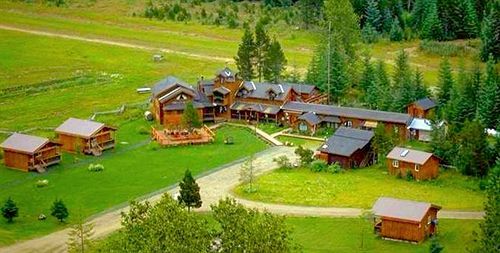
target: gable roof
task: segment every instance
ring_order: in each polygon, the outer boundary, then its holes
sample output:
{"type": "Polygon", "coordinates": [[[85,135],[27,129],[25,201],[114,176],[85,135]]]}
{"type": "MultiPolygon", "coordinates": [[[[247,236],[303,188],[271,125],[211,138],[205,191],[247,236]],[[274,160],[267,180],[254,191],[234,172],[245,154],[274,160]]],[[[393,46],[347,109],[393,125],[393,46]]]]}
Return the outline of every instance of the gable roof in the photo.
{"type": "Polygon", "coordinates": [[[225,95],[231,92],[229,89],[223,86],[219,87],[213,90],[213,92],[217,92],[223,95],[225,95]]]}
{"type": "Polygon", "coordinates": [[[389,218],[393,218],[403,220],[414,222],[420,222],[431,207],[441,209],[441,207],[429,203],[398,199],[394,198],[384,197],[380,197],[373,206],[372,210],[376,216],[380,216],[389,218]]]}
{"type": "Polygon", "coordinates": [[[315,90],[316,86],[312,85],[303,84],[287,83],[287,85],[291,85],[296,92],[300,94],[309,94],[315,90]]]}
{"type": "Polygon", "coordinates": [[[230,68],[226,67],[222,68],[224,69],[219,70],[216,74],[217,76],[221,76],[227,78],[236,76],[235,75],[235,74],[230,68]]]}
{"type": "Polygon", "coordinates": [[[437,104],[432,100],[426,97],[416,101],[414,103],[425,110],[431,109],[437,106],[437,104]]]}
{"type": "Polygon", "coordinates": [[[305,103],[289,101],[282,106],[283,110],[295,111],[300,112],[314,112],[319,115],[332,116],[354,118],[367,120],[371,120],[383,122],[390,122],[395,123],[404,124],[408,125],[412,117],[407,114],[392,112],[381,111],[357,108],[349,107],[343,107],[331,105],[326,105],[309,103],[305,103]]]}
{"type": "Polygon", "coordinates": [[[245,81],[239,86],[246,89],[249,92],[242,97],[248,98],[269,99],[269,91],[272,90],[276,95],[275,100],[283,101],[287,97],[289,93],[292,89],[292,86],[287,84],[276,84],[264,82],[265,83],[256,83],[252,81],[245,81]]]}
{"type": "Polygon", "coordinates": [[[389,159],[397,160],[401,161],[406,162],[422,165],[431,157],[434,155],[431,153],[416,150],[405,148],[399,147],[395,147],[389,153],[386,157],[389,159]]]}
{"type": "Polygon", "coordinates": [[[319,151],[335,155],[350,157],[353,153],[369,144],[374,135],[372,131],[350,128],[344,127],[339,127],[335,133],[319,148],[319,151]]]}
{"type": "Polygon", "coordinates": [[[156,97],[169,90],[175,87],[175,86],[179,86],[184,88],[186,89],[193,90],[193,89],[190,85],[183,81],[173,76],[167,76],[166,78],[156,83],[152,88],[152,93],[153,97],[156,97]]]}
{"type": "Polygon", "coordinates": [[[250,110],[260,112],[262,113],[275,115],[276,114],[280,111],[280,107],[278,106],[264,104],[256,103],[251,103],[238,101],[233,103],[230,107],[230,109],[238,111],[246,110],[250,110]]]}
{"type": "Polygon", "coordinates": [[[303,120],[310,124],[311,125],[316,125],[322,122],[321,118],[317,116],[314,112],[308,112],[298,117],[298,119],[303,120]]]}
{"type": "Polygon", "coordinates": [[[67,134],[74,135],[86,138],[90,137],[101,129],[106,125],[106,124],[93,121],[73,118],[69,118],[63,123],[54,130],[58,133],[63,133],[67,134]]]}
{"type": "Polygon", "coordinates": [[[0,145],[1,148],[19,151],[25,153],[32,154],[49,142],[49,139],[36,136],[15,133],[10,136],[2,143],[0,145]]]}

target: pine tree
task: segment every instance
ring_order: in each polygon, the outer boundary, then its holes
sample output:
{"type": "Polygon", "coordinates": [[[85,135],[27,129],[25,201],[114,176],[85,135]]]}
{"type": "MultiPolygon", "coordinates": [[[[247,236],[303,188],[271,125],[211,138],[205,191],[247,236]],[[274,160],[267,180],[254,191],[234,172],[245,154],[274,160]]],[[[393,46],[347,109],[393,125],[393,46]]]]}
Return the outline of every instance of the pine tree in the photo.
{"type": "Polygon", "coordinates": [[[269,47],[268,54],[264,63],[265,64],[264,69],[264,76],[265,80],[270,82],[277,83],[282,79],[282,75],[286,65],[287,61],[285,57],[284,53],[279,42],[274,38],[269,47]]]}
{"type": "Polygon", "coordinates": [[[359,88],[366,94],[368,90],[373,84],[374,83],[376,78],[375,75],[375,71],[371,62],[371,56],[367,54],[365,56],[363,60],[363,71],[361,79],[359,83],[359,88]]]}
{"type": "Polygon", "coordinates": [[[444,248],[439,242],[437,238],[438,237],[435,237],[431,239],[431,243],[429,247],[429,253],[440,253],[444,248]]]}
{"type": "Polygon", "coordinates": [[[500,82],[494,61],[491,57],[487,64],[486,77],[480,89],[479,93],[478,110],[477,114],[479,121],[489,128],[493,128],[497,126],[500,113],[500,82]]]}
{"type": "Polygon", "coordinates": [[[402,41],[404,36],[403,31],[401,27],[398,19],[397,18],[392,22],[392,26],[390,32],[390,40],[393,41],[402,41]]]}
{"type": "Polygon", "coordinates": [[[378,5],[378,1],[374,0],[368,0],[366,4],[365,15],[365,26],[369,24],[372,27],[377,31],[381,31],[382,19],[380,11],[378,5]]]}
{"type": "Polygon", "coordinates": [[[438,95],[438,101],[440,106],[445,106],[448,101],[449,101],[450,97],[451,91],[454,85],[454,82],[452,74],[451,66],[448,59],[446,58],[441,62],[439,74],[438,95]]]}
{"type": "Polygon", "coordinates": [[[488,183],[486,193],[486,200],[484,204],[484,208],[485,214],[483,219],[479,225],[479,232],[474,232],[474,240],[476,243],[476,247],[470,252],[479,253],[495,253],[500,252],[500,230],[499,226],[500,216],[500,159],[494,168],[489,172],[488,183]]]}
{"type": "Polygon", "coordinates": [[[236,58],[235,56],[235,60],[239,73],[240,77],[245,80],[252,80],[254,76],[253,61],[252,63],[254,51],[255,44],[254,46],[254,40],[252,32],[249,26],[245,24],[244,29],[244,34],[242,38],[241,45],[240,43],[238,50],[236,58]]]}
{"type": "Polygon", "coordinates": [[[307,29],[312,25],[314,25],[318,23],[320,19],[322,13],[323,7],[323,0],[298,0],[298,7],[301,15],[302,21],[304,24],[306,29],[307,29]]]}
{"type": "Polygon", "coordinates": [[[325,0],[324,4],[325,24],[326,27],[331,26],[331,44],[338,46],[338,50],[346,55],[350,61],[355,59],[355,46],[360,40],[360,30],[358,21],[358,17],[354,12],[353,8],[349,0],[325,0]]]}
{"type": "Polygon", "coordinates": [[[489,14],[484,19],[482,27],[481,38],[482,43],[481,48],[481,59],[484,61],[488,61],[490,56],[491,55],[496,63],[500,60],[500,1],[495,1],[490,9],[489,14]]]}
{"type": "Polygon", "coordinates": [[[9,197],[4,204],[4,205],[1,209],[2,215],[10,224],[16,216],[17,218],[18,216],[19,210],[15,202],[9,197]]]}
{"type": "Polygon", "coordinates": [[[382,110],[390,110],[391,106],[393,102],[393,97],[391,91],[391,83],[386,70],[385,64],[383,60],[379,60],[377,65],[376,72],[378,90],[377,103],[377,109],[382,110]]]}
{"type": "Polygon", "coordinates": [[[461,39],[464,38],[476,38],[479,33],[479,22],[476,14],[476,10],[474,4],[471,0],[462,0],[459,1],[462,12],[459,19],[462,23],[458,26],[460,30],[457,33],[457,38],[461,39]]]}
{"type": "Polygon", "coordinates": [[[488,140],[487,139],[487,135],[484,130],[484,125],[476,121],[471,122],[467,121],[464,125],[459,134],[457,146],[458,150],[454,160],[454,164],[463,174],[472,176],[481,177],[486,176],[491,164],[491,160],[488,140]]]}
{"type": "Polygon", "coordinates": [[[361,33],[363,42],[370,44],[378,41],[378,37],[379,35],[376,29],[372,27],[372,25],[368,23],[363,27],[363,28],[361,33]]]}
{"type": "Polygon", "coordinates": [[[191,131],[194,128],[199,128],[203,125],[201,121],[197,110],[195,109],[192,101],[187,101],[185,104],[185,108],[182,117],[182,124],[191,131]]]}
{"type": "Polygon", "coordinates": [[[443,30],[443,26],[440,19],[438,15],[437,0],[428,0],[428,7],[425,19],[422,26],[421,37],[422,39],[435,40],[444,40],[443,30]]]}
{"type": "Polygon", "coordinates": [[[331,52],[331,60],[330,58],[331,63],[330,80],[331,78],[330,85],[330,92],[331,98],[334,103],[339,103],[341,97],[349,84],[349,80],[347,74],[347,67],[346,58],[337,48],[333,48],[331,52]]]}
{"type": "Polygon", "coordinates": [[[256,23],[255,32],[255,53],[254,53],[257,76],[260,83],[264,73],[265,66],[265,62],[268,55],[270,44],[270,39],[265,28],[265,24],[261,21],[256,23]]]}
{"type": "Polygon", "coordinates": [[[392,109],[396,111],[403,112],[409,103],[413,102],[415,95],[415,88],[413,84],[412,75],[409,63],[409,57],[407,53],[402,49],[397,58],[393,81],[396,93],[394,100],[394,106],[392,109]]]}
{"type": "Polygon", "coordinates": [[[412,11],[412,25],[415,30],[420,31],[422,28],[425,18],[426,18],[429,5],[429,0],[416,0],[414,4],[414,7],[412,11]]]}
{"type": "Polygon", "coordinates": [[[93,242],[89,239],[94,233],[93,229],[94,225],[90,223],[86,224],[83,217],[79,216],[75,224],[71,228],[70,232],[68,234],[69,238],[68,243],[68,252],[76,252],[83,253],[88,250],[91,246],[93,242]]]}
{"type": "Polygon", "coordinates": [[[314,84],[319,89],[323,92],[325,92],[325,84],[323,79],[322,81],[322,67],[324,67],[322,57],[323,59],[323,54],[322,56],[323,51],[320,46],[317,46],[310,62],[308,68],[306,75],[306,82],[309,83],[314,84]]]}
{"type": "Polygon", "coordinates": [[[415,94],[414,101],[424,98],[429,96],[429,92],[425,86],[423,79],[423,75],[421,71],[418,68],[415,72],[414,80],[413,83],[415,90],[415,94]]]}
{"type": "Polygon", "coordinates": [[[390,33],[390,31],[392,27],[393,19],[391,11],[387,8],[385,8],[383,13],[382,30],[383,33],[390,33]]]}
{"type": "Polygon", "coordinates": [[[66,207],[63,201],[61,200],[56,199],[53,203],[52,207],[51,208],[51,215],[58,219],[61,222],[63,222],[69,215],[68,209],[66,207]]]}
{"type": "Polygon", "coordinates": [[[254,162],[255,158],[251,155],[244,163],[241,167],[240,172],[240,180],[243,184],[247,184],[247,186],[245,190],[247,193],[251,193],[255,191],[253,183],[254,183],[255,179],[255,169],[254,162]]]}
{"type": "Polygon", "coordinates": [[[178,199],[179,203],[183,204],[187,207],[189,212],[193,208],[197,208],[201,207],[202,203],[200,193],[200,189],[194,178],[189,170],[186,170],[183,180],[179,184],[180,189],[178,199]]]}

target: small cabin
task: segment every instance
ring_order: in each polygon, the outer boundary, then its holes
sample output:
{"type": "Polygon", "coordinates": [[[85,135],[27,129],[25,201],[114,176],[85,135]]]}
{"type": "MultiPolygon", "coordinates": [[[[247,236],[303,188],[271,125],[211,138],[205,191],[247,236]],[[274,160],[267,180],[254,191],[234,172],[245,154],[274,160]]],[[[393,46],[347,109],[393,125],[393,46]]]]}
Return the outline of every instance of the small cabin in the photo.
{"type": "Polygon", "coordinates": [[[413,117],[420,118],[428,118],[433,112],[434,108],[438,107],[437,106],[436,102],[428,98],[424,98],[414,102],[407,106],[407,113],[413,117]]]}
{"type": "Polygon", "coordinates": [[[384,197],[380,197],[373,206],[372,210],[375,216],[374,221],[374,232],[381,236],[382,238],[387,239],[406,241],[419,243],[425,240],[427,237],[435,235],[437,232],[437,227],[438,223],[437,214],[441,207],[430,203],[420,202],[384,197]]]}
{"type": "Polygon", "coordinates": [[[351,128],[341,127],[336,130],[333,136],[328,139],[318,150],[317,158],[325,161],[329,164],[337,162],[344,168],[364,167],[373,164],[374,156],[371,146],[371,141],[374,135],[375,134],[371,131],[351,128]]]}
{"type": "Polygon", "coordinates": [[[55,130],[59,141],[62,145],[62,149],[63,149],[69,152],[81,152],[85,154],[91,154],[97,156],[101,155],[104,150],[115,148],[115,140],[114,135],[116,128],[98,122],[73,118],[69,118],[55,130]]]}
{"type": "Polygon", "coordinates": [[[439,170],[440,159],[431,153],[411,149],[396,147],[390,151],[386,158],[387,158],[387,164],[390,174],[396,175],[400,175],[405,176],[409,171],[413,177],[417,180],[424,180],[436,178],[438,176],[439,170]]]}
{"type": "Polygon", "coordinates": [[[4,154],[4,164],[8,167],[27,172],[33,170],[40,172],[44,172],[46,168],[52,165],[58,164],[61,160],[60,144],[53,142],[46,138],[29,135],[14,133],[3,142],[0,146],[3,150],[4,154]]]}

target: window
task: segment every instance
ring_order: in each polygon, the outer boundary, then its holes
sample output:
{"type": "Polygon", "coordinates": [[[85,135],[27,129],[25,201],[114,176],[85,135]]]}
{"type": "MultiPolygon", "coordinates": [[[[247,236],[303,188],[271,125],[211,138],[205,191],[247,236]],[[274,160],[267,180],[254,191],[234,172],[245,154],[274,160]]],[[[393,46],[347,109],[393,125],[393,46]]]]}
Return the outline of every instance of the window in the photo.
{"type": "Polygon", "coordinates": [[[399,161],[397,160],[393,160],[392,162],[392,166],[396,168],[400,167],[399,166],[399,161]]]}
{"type": "Polygon", "coordinates": [[[420,169],[420,165],[416,164],[415,163],[415,168],[414,168],[417,173],[420,169]]]}
{"type": "Polygon", "coordinates": [[[346,123],[345,121],[345,126],[348,127],[352,127],[353,124],[352,121],[347,121],[346,123]]]}

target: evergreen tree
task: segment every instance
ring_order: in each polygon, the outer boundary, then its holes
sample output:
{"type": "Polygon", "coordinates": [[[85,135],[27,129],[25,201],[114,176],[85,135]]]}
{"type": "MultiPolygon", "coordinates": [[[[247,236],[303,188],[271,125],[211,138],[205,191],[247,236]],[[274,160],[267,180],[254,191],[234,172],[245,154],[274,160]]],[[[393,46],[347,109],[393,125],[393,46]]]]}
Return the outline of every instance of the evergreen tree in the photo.
{"type": "Polygon", "coordinates": [[[53,203],[52,207],[51,208],[51,215],[58,219],[61,222],[63,222],[69,215],[68,209],[66,207],[63,201],[61,200],[56,199],[53,203]]]}
{"type": "Polygon", "coordinates": [[[245,23],[244,30],[244,34],[241,42],[238,48],[237,56],[235,57],[235,61],[239,72],[239,76],[244,80],[251,80],[254,76],[253,61],[252,63],[254,51],[255,44],[254,46],[254,40],[252,32],[249,26],[245,23]]]}
{"type": "Polygon", "coordinates": [[[413,83],[415,90],[415,95],[413,100],[415,101],[429,96],[429,92],[425,86],[423,79],[423,75],[421,71],[418,68],[415,72],[414,80],[413,83]]]}
{"type": "Polygon", "coordinates": [[[317,46],[310,62],[308,68],[306,75],[306,82],[309,83],[314,84],[319,89],[323,92],[325,92],[325,84],[323,79],[322,81],[322,67],[324,67],[323,62],[323,60],[324,56],[322,55],[323,51],[320,46],[317,46]]]}
{"type": "Polygon", "coordinates": [[[489,146],[487,139],[487,135],[484,130],[484,126],[475,120],[471,122],[467,121],[459,134],[457,155],[454,161],[455,166],[464,174],[467,175],[481,177],[487,175],[491,160],[489,146]]]}
{"type": "Polygon", "coordinates": [[[202,203],[200,193],[200,189],[194,178],[189,170],[186,170],[183,180],[179,184],[180,192],[179,190],[178,202],[185,205],[189,212],[193,208],[197,208],[201,207],[202,203]]]}
{"type": "Polygon", "coordinates": [[[380,11],[378,5],[378,1],[374,0],[367,0],[365,14],[365,26],[369,25],[377,31],[381,31],[382,19],[380,11]]]}
{"type": "Polygon", "coordinates": [[[2,215],[10,224],[16,216],[17,218],[19,210],[15,202],[9,197],[6,201],[1,209],[2,215]]]}
{"type": "Polygon", "coordinates": [[[403,31],[401,27],[398,19],[394,19],[393,23],[392,21],[392,26],[390,32],[390,40],[393,41],[402,41],[404,36],[403,31]]]}
{"type": "Polygon", "coordinates": [[[414,4],[414,7],[412,11],[412,25],[415,30],[420,31],[422,28],[425,18],[426,18],[429,5],[429,0],[416,0],[414,4]]]}
{"type": "Polygon", "coordinates": [[[182,124],[186,127],[191,131],[194,128],[199,128],[203,125],[199,117],[198,111],[195,109],[192,101],[187,101],[185,104],[185,108],[182,117],[182,124]]]}
{"type": "Polygon", "coordinates": [[[348,86],[349,80],[347,74],[347,69],[346,56],[334,47],[331,52],[331,60],[330,58],[331,63],[330,80],[331,78],[330,85],[330,94],[332,102],[339,103],[341,97],[348,86]]]}
{"type": "Polygon", "coordinates": [[[386,131],[385,125],[383,124],[378,124],[374,131],[374,135],[372,143],[373,148],[375,153],[379,159],[384,159],[392,148],[396,145],[396,137],[390,132],[386,131]]]}
{"type": "Polygon", "coordinates": [[[476,247],[471,252],[478,253],[495,253],[500,252],[500,176],[500,159],[494,169],[493,167],[489,174],[486,195],[486,200],[484,204],[484,208],[485,214],[483,219],[479,225],[479,232],[474,232],[474,240],[476,243],[476,247]]]}
{"type": "Polygon", "coordinates": [[[359,87],[363,93],[364,92],[366,94],[368,90],[371,86],[373,86],[376,81],[375,71],[371,62],[371,56],[367,54],[364,58],[363,61],[363,71],[361,79],[359,83],[359,87]]]}
{"type": "Polygon", "coordinates": [[[440,19],[439,20],[437,5],[437,0],[428,0],[428,7],[426,15],[422,25],[421,38],[423,39],[436,40],[441,41],[439,40],[444,40],[443,30],[443,26],[440,19]]]}
{"type": "Polygon", "coordinates": [[[247,186],[245,190],[247,193],[251,193],[255,191],[253,183],[254,183],[255,179],[255,168],[254,164],[255,158],[254,156],[250,156],[244,163],[241,167],[240,172],[240,180],[243,184],[247,184],[247,186]]]}
{"type": "Polygon", "coordinates": [[[299,9],[302,19],[302,21],[307,29],[308,28],[312,25],[314,25],[318,23],[322,14],[324,0],[298,0],[298,5],[299,9]]]}
{"type": "Polygon", "coordinates": [[[392,109],[396,111],[403,112],[409,103],[413,102],[415,95],[415,88],[413,84],[412,75],[409,63],[409,57],[407,53],[402,49],[397,58],[393,81],[396,93],[394,99],[393,107],[392,109]]]}
{"type": "Polygon", "coordinates": [[[79,216],[75,224],[71,228],[70,232],[68,234],[69,238],[68,243],[68,252],[76,252],[83,253],[89,249],[92,245],[90,238],[94,233],[93,228],[93,223],[86,224],[83,217],[79,216]]]}
{"type": "MultiPolygon", "coordinates": [[[[325,0],[324,4],[325,24],[326,27],[332,26],[329,33],[332,45],[336,45],[341,52],[345,53],[349,61],[354,60],[355,58],[355,50],[354,45],[360,41],[360,30],[358,21],[358,17],[354,12],[353,8],[349,0],[325,0]]],[[[325,40],[326,43],[329,40],[325,40]]]]}
{"type": "Polygon", "coordinates": [[[368,44],[375,43],[378,41],[378,37],[379,35],[376,29],[372,27],[372,25],[368,23],[363,28],[361,32],[363,42],[368,43],[368,44]]]}
{"type": "Polygon", "coordinates": [[[454,85],[454,82],[452,74],[451,66],[448,59],[447,58],[442,61],[440,65],[438,91],[438,99],[439,105],[444,107],[446,105],[450,98],[451,91],[454,85]]]}
{"type": "Polygon", "coordinates": [[[476,38],[479,33],[479,22],[477,17],[475,8],[473,0],[463,0],[459,1],[461,10],[461,15],[458,15],[458,20],[461,21],[458,27],[458,31],[456,32],[457,38],[461,39],[466,38],[476,38]]]}
{"type": "Polygon", "coordinates": [[[429,252],[432,253],[440,253],[444,248],[439,242],[437,238],[438,237],[435,237],[431,239],[431,243],[429,248],[429,252]]]}
{"type": "Polygon", "coordinates": [[[497,62],[500,60],[500,1],[495,1],[490,9],[489,13],[484,19],[482,27],[481,38],[482,43],[481,46],[481,60],[485,61],[489,60],[490,55],[492,56],[494,61],[497,62]]]}
{"type": "Polygon", "coordinates": [[[390,31],[392,27],[393,19],[391,11],[387,8],[385,8],[383,13],[382,30],[383,33],[390,33],[390,31]]]}
{"type": "Polygon", "coordinates": [[[496,127],[499,121],[500,109],[500,82],[494,61],[491,57],[487,64],[486,77],[480,89],[479,93],[478,110],[477,114],[479,121],[489,128],[493,128],[496,127]]]}
{"type": "Polygon", "coordinates": [[[255,31],[255,53],[254,53],[257,75],[259,81],[261,83],[264,72],[265,66],[265,62],[268,57],[268,55],[270,44],[270,39],[265,28],[265,23],[261,20],[256,24],[255,31]]]}
{"type": "Polygon", "coordinates": [[[458,75],[457,81],[452,88],[450,96],[450,99],[447,104],[445,109],[446,113],[446,117],[449,122],[455,125],[461,126],[467,119],[471,120],[474,118],[467,118],[466,112],[465,110],[471,105],[463,103],[469,103],[466,101],[467,97],[464,93],[468,84],[468,79],[467,75],[463,66],[461,66],[458,75]]]}
{"type": "Polygon", "coordinates": [[[278,83],[282,78],[283,74],[287,61],[285,57],[284,53],[279,42],[274,38],[269,47],[268,54],[264,63],[265,64],[264,69],[264,77],[268,82],[278,83]]]}
{"type": "Polygon", "coordinates": [[[437,122],[432,122],[432,126],[430,146],[433,154],[442,159],[444,164],[450,165],[454,160],[454,155],[456,146],[454,142],[454,136],[452,136],[453,132],[451,131],[447,131],[446,127],[438,125],[437,122]]]}
{"type": "Polygon", "coordinates": [[[382,110],[390,110],[391,106],[393,102],[393,97],[391,91],[391,85],[390,80],[387,73],[384,61],[383,60],[379,60],[377,65],[376,72],[378,92],[377,101],[377,109],[382,110]]]}

